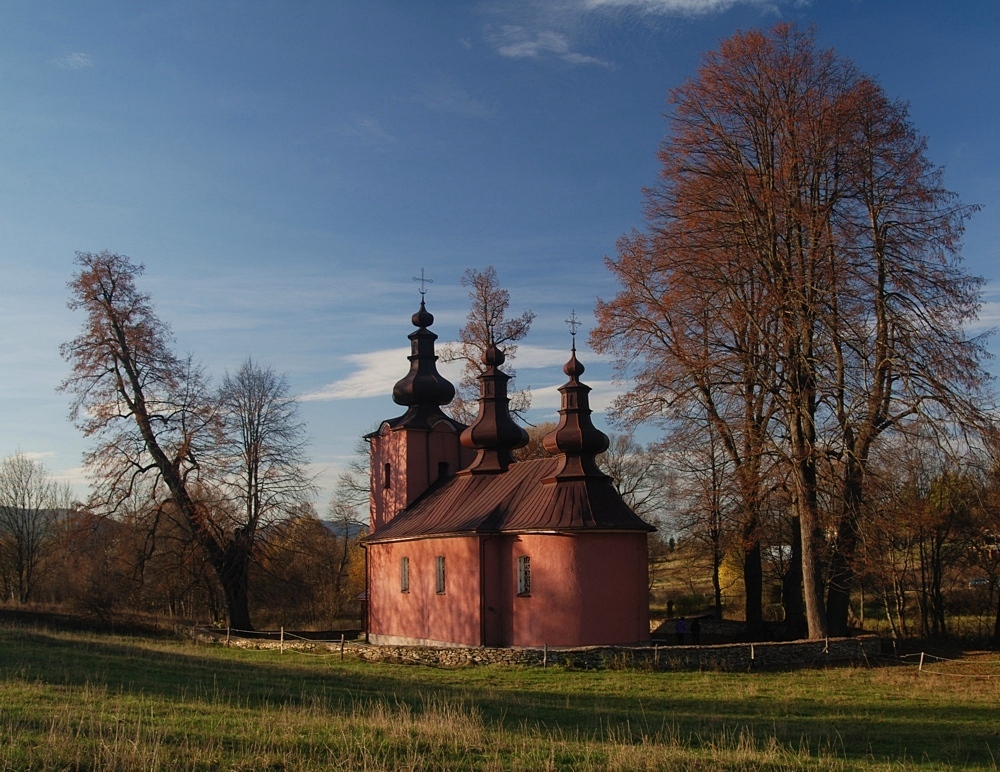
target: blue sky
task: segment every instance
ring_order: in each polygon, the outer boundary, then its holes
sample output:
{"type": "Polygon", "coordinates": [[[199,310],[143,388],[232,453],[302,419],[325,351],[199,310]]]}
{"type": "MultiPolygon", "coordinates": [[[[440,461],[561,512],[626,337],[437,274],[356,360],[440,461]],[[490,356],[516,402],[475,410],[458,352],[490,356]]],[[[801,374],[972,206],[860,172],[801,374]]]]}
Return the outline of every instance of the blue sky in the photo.
{"type": "MultiPolygon", "coordinates": [[[[454,338],[469,306],[459,279],[466,268],[494,265],[517,313],[531,307],[537,320],[516,361],[519,385],[533,388],[533,422],[554,418],[570,338],[564,321],[574,309],[589,332],[595,297],[611,297],[616,288],[602,261],[621,234],[641,225],[641,188],[655,181],[668,90],[694,74],[700,55],[737,30],[789,20],[816,27],[818,39],[880,81],[890,96],[910,102],[913,122],[929,139],[930,160],[945,167],[946,185],[983,209],[969,224],[964,251],[969,271],[989,278],[981,327],[1000,320],[1000,148],[1000,3],[876,0],[579,0],[455,2],[341,2],[4,0],[0,22],[0,456],[20,451],[39,457],[52,473],[86,491],[79,458],[88,445],[67,420],[68,399],[54,390],[68,371],[57,350],[82,324],[65,306],[75,251],[117,251],[147,265],[143,285],[176,335],[178,353],[192,353],[217,379],[250,356],[286,374],[302,405],[324,511],[336,477],[361,435],[400,411],[388,394],[407,369],[407,342],[421,268],[433,279],[426,298],[442,342],[454,338]]],[[[580,346],[596,409],[605,407],[617,391],[610,368],[580,346]]]]}

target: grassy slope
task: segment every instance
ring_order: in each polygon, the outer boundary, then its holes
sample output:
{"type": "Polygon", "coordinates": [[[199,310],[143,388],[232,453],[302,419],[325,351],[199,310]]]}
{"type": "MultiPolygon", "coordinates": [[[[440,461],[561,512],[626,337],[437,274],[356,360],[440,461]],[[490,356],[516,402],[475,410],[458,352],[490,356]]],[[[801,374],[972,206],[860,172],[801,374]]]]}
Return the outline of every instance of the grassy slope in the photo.
{"type": "Polygon", "coordinates": [[[995,768],[1000,748],[1000,666],[995,662],[938,664],[939,675],[918,674],[913,667],[743,674],[503,669],[494,667],[456,670],[339,661],[339,657],[201,647],[192,644],[9,628],[0,629],[0,768],[157,768],[226,769],[364,767],[372,769],[507,768],[740,769],[995,768]],[[960,677],[975,672],[993,674],[991,679],[960,677]]]}

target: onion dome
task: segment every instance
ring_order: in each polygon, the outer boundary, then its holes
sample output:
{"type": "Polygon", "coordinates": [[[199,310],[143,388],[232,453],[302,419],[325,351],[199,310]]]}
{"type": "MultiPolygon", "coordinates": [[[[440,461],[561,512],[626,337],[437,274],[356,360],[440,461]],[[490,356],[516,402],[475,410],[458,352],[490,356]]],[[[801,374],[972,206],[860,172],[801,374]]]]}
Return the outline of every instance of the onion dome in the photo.
{"type": "Polygon", "coordinates": [[[509,412],[509,402],[507,387],[510,377],[498,368],[505,362],[504,352],[495,345],[490,345],[483,354],[482,361],[486,368],[479,378],[481,382],[481,396],[479,400],[479,412],[475,421],[461,433],[461,445],[478,451],[476,459],[464,472],[473,474],[505,472],[514,461],[512,451],[526,445],[528,441],[528,434],[515,423],[509,412]]]}
{"type": "Polygon", "coordinates": [[[553,476],[544,482],[578,479],[588,477],[607,477],[597,466],[596,456],[609,448],[609,438],[592,423],[588,396],[591,388],[578,380],[586,368],[577,359],[574,345],[570,359],[562,370],[571,379],[558,389],[562,396],[559,422],[556,428],[543,438],[543,446],[548,452],[560,455],[559,464],[553,476]]]}
{"type": "Polygon", "coordinates": [[[455,387],[436,370],[437,357],[434,351],[434,341],[439,337],[428,329],[435,319],[426,309],[422,298],[420,308],[412,317],[412,323],[419,328],[408,336],[411,343],[410,372],[393,387],[392,397],[394,402],[409,408],[407,412],[395,425],[413,427],[430,426],[436,418],[445,417],[440,407],[451,402],[455,395],[455,387]]]}

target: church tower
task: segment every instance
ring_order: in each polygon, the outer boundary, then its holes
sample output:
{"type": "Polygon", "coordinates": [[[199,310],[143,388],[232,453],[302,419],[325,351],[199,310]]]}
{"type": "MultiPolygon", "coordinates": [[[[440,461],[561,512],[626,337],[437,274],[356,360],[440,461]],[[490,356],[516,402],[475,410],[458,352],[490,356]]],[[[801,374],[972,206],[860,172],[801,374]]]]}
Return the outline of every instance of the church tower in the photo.
{"type": "Polygon", "coordinates": [[[399,512],[407,507],[439,480],[450,477],[471,461],[472,453],[460,444],[460,435],[466,427],[446,415],[441,408],[451,402],[455,395],[455,386],[437,372],[434,342],[438,336],[429,329],[435,318],[427,310],[422,296],[419,310],[412,317],[412,323],[418,328],[407,337],[411,340],[410,372],[394,385],[392,395],[394,403],[408,408],[403,415],[383,422],[377,431],[369,435],[371,466],[371,515],[370,532],[374,535],[399,512]]]}

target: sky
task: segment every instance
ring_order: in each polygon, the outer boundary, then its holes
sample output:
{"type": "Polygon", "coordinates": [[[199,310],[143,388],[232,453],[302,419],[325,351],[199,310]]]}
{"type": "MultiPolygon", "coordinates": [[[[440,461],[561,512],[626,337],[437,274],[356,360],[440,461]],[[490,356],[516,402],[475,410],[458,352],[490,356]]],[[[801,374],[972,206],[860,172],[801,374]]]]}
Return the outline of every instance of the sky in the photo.
{"type": "Polygon", "coordinates": [[[426,299],[440,343],[455,339],[469,307],[463,272],[493,265],[511,297],[511,315],[531,308],[537,317],[515,360],[518,386],[532,388],[532,423],[555,419],[571,339],[566,321],[574,311],[583,323],[577,342],[598,425],[610,431],[605,409],[624,386],[586,345],[596,298],[611,299],[617,288],[604,263],[621,235],[642,226],[642,188],[657,181],[657,148],[667,132],[667,92],[695,75],[701,56],[737,31],[788,21],[815,28],[817,40],[879,81],[890,97],[909,102],[913,124],[928,138],[928,156],[965,203],[983,207],[968,225],[963,252],[968,271],[988,279],[977,333],[1000,323],[1000,4],[993,0],[498,0],[460,2],[396,0],[212,0],[3,0],[0,13],[0,456],[27,453],[85,497],[88,483],[80,461],[89,444],[68,419],[69,396],[56,390],[69,371],[58,347],[79,333],[83,319],[65,306],[76,252],[116,251],[147,267],[139,283],[174,332],[176,352],[193,356],[217,382],[249,357],[284,375],[301,404],[321,514],[360,436],[403,411],[390,398],[392,383],[406,375],[410,318],[418,306],[421,270],[430,278],[426,299]]]}

